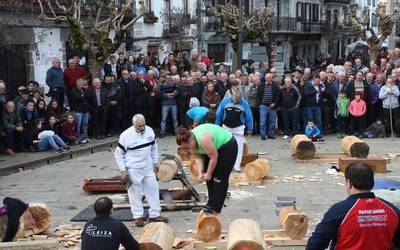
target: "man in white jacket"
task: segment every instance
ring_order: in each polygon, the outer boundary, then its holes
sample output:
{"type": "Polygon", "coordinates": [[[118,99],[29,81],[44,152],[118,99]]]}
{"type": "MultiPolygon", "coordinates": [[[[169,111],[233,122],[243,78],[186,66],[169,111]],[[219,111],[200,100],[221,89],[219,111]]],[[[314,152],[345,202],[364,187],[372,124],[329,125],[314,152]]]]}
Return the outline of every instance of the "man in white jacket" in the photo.
{"type": "Polygon", "coordinates": [[[139,227],[144,227],[144,221],[143,214],[142,193],[145,197],[150,206],[149,213],[150,222],[168,222],[168,219],[159,215],[161,210],[159,196],[159,188],[155,173],[158,169],[158,150],[154,131],[149,127],[145,125],[145,120],[144,116],[140,114],[135,114],[132,119],[133,126],[124,131],[120,136],[117,148],[115,152],[115,157],[122,180],[126,182],[129,177],[132,184],[127,189],[135,225],[139,227]]]}

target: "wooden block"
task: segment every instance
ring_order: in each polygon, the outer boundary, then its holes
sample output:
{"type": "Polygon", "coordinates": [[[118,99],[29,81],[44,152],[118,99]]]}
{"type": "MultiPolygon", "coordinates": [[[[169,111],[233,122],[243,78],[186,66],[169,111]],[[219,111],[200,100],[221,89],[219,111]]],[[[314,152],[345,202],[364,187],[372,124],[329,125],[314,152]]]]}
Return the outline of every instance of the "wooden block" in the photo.
{"type": "Polygon", "coordinates": [[[57,250],[59,249],[58,242],[57,240],[36,240],[34,241],[16,242],[12,242],[0,243],[0,250],[57,250]]]}
{"type": "Polygon", "coordinates": [[[294,159],[296,163],[310,164],[314,164],[327,163],[327,164],[332,163],[339,163],[339,158],[347,158],[349,157],[345,154],[343,153],[316,153],[313,159],[304,160],[296,158],[296,156],[294,159]]]}
{"type": "Polygon", "coordinates": [[[353,157],[351,158],[340,158],[339,161],[339,168],[341,172],[345,172],[347,168],[351,163],[356,162],[360,162],[365,163],[371,166],[373,169],[375,173],[386,173],[387,171],[387,159],[380,157],[359,158],[357,158],[353,157]]]}

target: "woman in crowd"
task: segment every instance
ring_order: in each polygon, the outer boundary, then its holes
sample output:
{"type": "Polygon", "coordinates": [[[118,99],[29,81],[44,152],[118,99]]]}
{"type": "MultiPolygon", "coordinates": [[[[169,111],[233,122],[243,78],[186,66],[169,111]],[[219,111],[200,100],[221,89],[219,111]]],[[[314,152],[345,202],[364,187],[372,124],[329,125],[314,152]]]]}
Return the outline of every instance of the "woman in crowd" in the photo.
{"type": "Polygon", "coordinates": [[[58,104],[57,100],[53,99],[49,104],[46,110],[48,120],[51,116],[55,117],[57,123],[61,123],[62,119],[62,113],[61,109],[58,104]]]}
{"type": "Polygon", "coordinates": [[[44,100],[45,99],[38,99],[36,103],[37,119],[38,119],[44,124],[46,122],[47,118],[46,108],[46,104],[44,100]]]}
{"type": "Polygon", "coordinates": [[[216,92],[214,83],[212,82],[214,81],[208,81],[206,86],[208,87],[204,90],[202,98],[202,102],[203,106],[209,108],[211,112],[212,111],[215,112],[221,99],[217,92],[216,92]]]}
{"type": "Polygon", "coordinates": [[[37,118],[34,122],[35,128],[34,133],[34,137],[37,147],[38,151],[46,151],[50,149],[54,150],[55,152],[60,153],[64,152],[70,149],[59,136],[54,133],[53,131],[49,130],[44,130],[43,127],[42,122],[38,119],[37,118]]]}

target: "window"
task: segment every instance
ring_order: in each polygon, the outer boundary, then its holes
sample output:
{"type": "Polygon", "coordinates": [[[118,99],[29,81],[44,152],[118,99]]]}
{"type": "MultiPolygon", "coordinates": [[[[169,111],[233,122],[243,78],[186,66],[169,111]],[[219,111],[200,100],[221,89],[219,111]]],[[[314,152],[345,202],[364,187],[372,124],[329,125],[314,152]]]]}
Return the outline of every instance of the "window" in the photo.
{"type": "Polygon", "coordinates": [[[306,3],[304,4],[305,8],[305,20],[308,21],[312,20],[312,5],[310,3],[306,3]]]}
{"type": "Polygon", "coordinates": [[[312,7],[312,20],[316,22],[317,21],[319,21],[319,4],[313,4],[312,7]]]}
{"type": "Polygon", "coordinates": [[[372,6],[375,7],[376,5],[376,0],[372,0],[372,6]]]}
{"type": "Polygon", "coordinates": [[[296,8],[296,13],[297,21],[303,21],[304,19],[304,3],[298,2],[297,1],[296,8]]]}

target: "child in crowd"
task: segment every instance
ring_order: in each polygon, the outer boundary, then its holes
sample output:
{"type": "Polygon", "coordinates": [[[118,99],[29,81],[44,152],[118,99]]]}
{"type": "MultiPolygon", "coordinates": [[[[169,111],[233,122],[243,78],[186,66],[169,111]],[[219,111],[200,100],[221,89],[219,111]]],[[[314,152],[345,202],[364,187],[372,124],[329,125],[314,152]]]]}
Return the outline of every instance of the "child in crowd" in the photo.
{"type": "Polygon", "coordinates": [[[337,102],[337,114],[336,112],[337,120],[337,136],[338,138],[342,138],[347,135],[347,123],[349,112],[349,106],[350,100],[346,97],[346,93],[343,89],[339,92],[339,96],[337,102]]]}
{"type": "Polygon", "coordinates": [[[38,119],[36,119],[34,123],[35,123],[35,140],[37,140],[37,147],[38,151],[46,151],[52,148],[55,152],[60,153],[68,151],[70,149],[59,136],[54,133],[53,131],[49,130],[44,130],[42,126],[42,122],[38,119]]]}
{"type": "Polygon", "coordinates": [[[351,115],[351,123],[352,133],[356,136],[360,136],[364,132],[366,124],[365,117],[366,109],[366,105],[365,101],[361,99],[361,93],[356,91],[355,98],[350,104],[349,107],[349,111],[351,115]]]}
{"type": "Polygon", "coordinates": [[[55,117],[56,116],[50,116],[48,120],[47,121],[46,126],[46,130],[50,130],[54,132],[56,134],[60,136],[60,126],[55,117]]]}
{"type": "Polygon", "coordinates": [[[78,137],[78,132],[75,120],[75,116],[74,113],[70,112],[67,116],[67,120],[63,123],[61,131],[62,136],[65,141],[69,144],[74,144],[76,145],[80,143],[80,141],[78,137]]]}
{"type": "Polygon", "coordinates": [[[316,126],[313,120],[309,120],[305,128],[305,132],[306,136],[312,140],[312,141],[316,141],[320,142],[324,141],[324,138],[321,136],[319,128],[316,126]]]}
{"type": "Polygon", "coordinates": [[[381,118],[378,118],[377,121],[372,124],[367,128],[363,134],[363,137],[368,138],[384,138],[386,134],[384,125],[381,118]]]}

